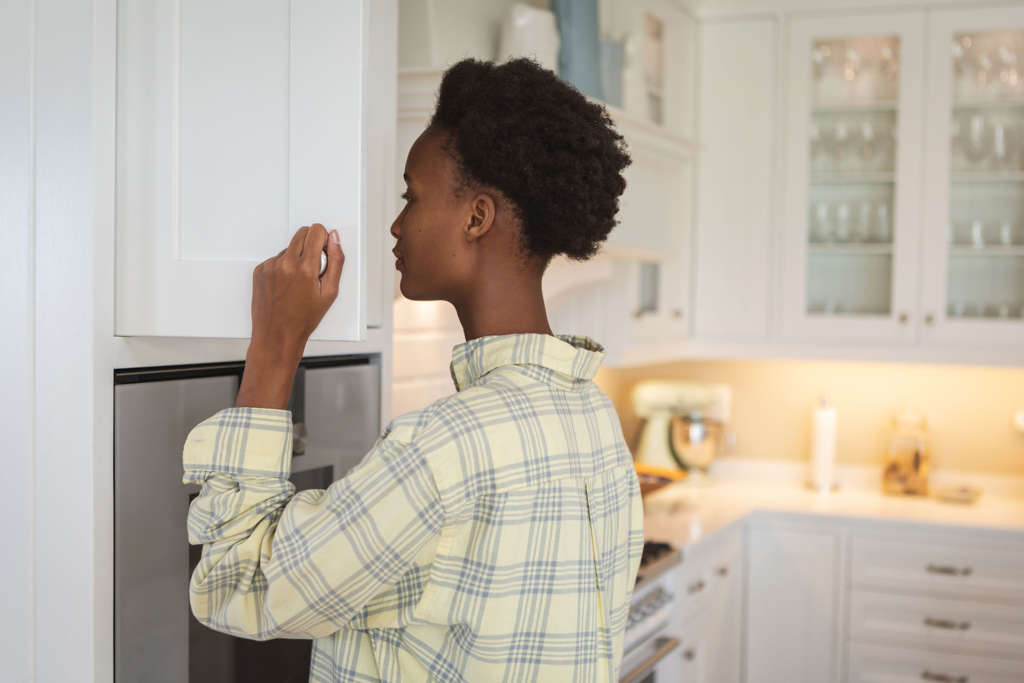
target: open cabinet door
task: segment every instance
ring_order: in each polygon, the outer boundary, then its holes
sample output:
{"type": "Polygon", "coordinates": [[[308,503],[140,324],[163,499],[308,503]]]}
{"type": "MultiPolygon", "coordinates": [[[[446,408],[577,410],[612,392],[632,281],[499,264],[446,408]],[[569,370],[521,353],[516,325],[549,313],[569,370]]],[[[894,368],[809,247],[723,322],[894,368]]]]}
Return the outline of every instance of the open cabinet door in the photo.
{"type": "Polygon", "coordinates": [[[368,0],[284,0],[192,2],[185,0],[122,0],[117,4],[116,165],[116,334],[120,336],[172,336],[246,338],[250,337],[252,272],[256,265],[282,251],[298,228],[317,222],[339,231],[346,258],[338,297],[310,339],[364,341],[367,321],[367,98],[368,0]]]}

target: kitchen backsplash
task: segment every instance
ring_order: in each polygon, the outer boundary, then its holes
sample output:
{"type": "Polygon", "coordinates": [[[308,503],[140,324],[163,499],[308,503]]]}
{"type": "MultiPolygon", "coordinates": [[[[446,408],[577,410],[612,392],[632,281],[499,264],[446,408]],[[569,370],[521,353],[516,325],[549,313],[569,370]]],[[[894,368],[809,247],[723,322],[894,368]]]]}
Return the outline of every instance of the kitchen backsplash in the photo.
{"type": "Polygon", "coordinates": [[[1024,407],[1024,368],[1002,367],[793,360],[749,361],[685,361],[625,369],[602,367],[594,381],[613,399],[627,440],[632,447],[640,422],[631,409],[630,393],[635,382],[650,378],[724,382],[732,386],[732,430],[735,434],[735,446],[724,456],[776,460],[804,460],[808,459],[811,412],[819,396],[825,394],[837,410],[837,462],[847,464],[881,464],[891,430],[891,417],[910,404],[928,417],[932,447],[932,468],[976,471],[980,473],[1024,475],[1024,435],[1013,429],[1013,414],[1024,407]]]}
{"type": "MultiPolygon", "coordinates": [[[[687,361],[624,369],[602,367],[594,380],[615,403],[627,441],[633,446],[639,424],[629,400],[632,387],[638,380],[656,378],[725,382],[732,388],[732,417],[730,428],[736,435],[734,447],[724,456],[773,460],[804,460],[808,459],[811,412],[819,396],[824,393],[837,409],[837,462],[844,464],[881,464],[890,433],[892,416],[909,404],[924,412],[929,421],[933,468],[976,471],[991,474],[1024,475],[1024,435],[1013,430],[1013,413],[1024,408],[1024,368],[802,360],[750,360],[746,361],[687,361]]],[[[452,346],[465,340],[453,307],[445,301],[415,302],[399,297],[394,306],[394,335],[392,417],[419,408],[455,391],[448,368],[452,346]]]]}

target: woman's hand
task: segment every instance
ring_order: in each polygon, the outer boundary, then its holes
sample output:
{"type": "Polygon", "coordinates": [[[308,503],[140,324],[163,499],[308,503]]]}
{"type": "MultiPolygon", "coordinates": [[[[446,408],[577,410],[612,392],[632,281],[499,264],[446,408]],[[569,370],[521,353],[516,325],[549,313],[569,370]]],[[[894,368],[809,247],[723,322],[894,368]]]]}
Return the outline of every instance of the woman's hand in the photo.
{"type": "Polygon", "coordinates": [[[293,237],[288,247],[277,255],[257,265],[253,272],[252,319],[252,336],[236,406],[243,405],[283,409],[287,404],[295,371],[308,339],[337,297],[344,258],[336,229],[329,234],[322,224],[300,227],[293,237]],[[322,278],[320,274],[320,256],[326,243],[327,265],[322,278]]]}

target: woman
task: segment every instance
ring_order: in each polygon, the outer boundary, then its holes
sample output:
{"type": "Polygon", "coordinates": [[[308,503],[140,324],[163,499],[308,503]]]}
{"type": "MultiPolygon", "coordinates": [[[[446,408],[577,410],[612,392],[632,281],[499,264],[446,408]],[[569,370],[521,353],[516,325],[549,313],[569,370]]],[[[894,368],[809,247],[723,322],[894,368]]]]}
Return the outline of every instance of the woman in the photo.
{"type": "Polygon", "coordinates": [[[542,273],[555,253],[582,260],[594,254],[612,228],[629,158],[605,111],[532,61],[519,59],[501,65],[465,59],[445,72],[432,121],[409,151],[404,171],[406,205],[391,226],[403,294],[412,300],[448,300],[456,309],[467,340],[453,347],[450,371],[456,393],[393,419],[360,463],[326,490],[299,491],[289,482],[291,441],[290,386],[307,339],[335,297],[344,253],[320,223],[298,231],[287,250],[257,267],[254,277],[253,335],[236,407],[221,411],[191,430],[184,449],[185,482],[205,484],[188,511],[189,542],[205,544],[190,584],[190,604],[197,619],[212,629],[259,640],[279,638],[314,638],[310,681],[493,681],[546,680],[617,681],[629,603],[642,549],[642,509],[637,477],[612,404],[592,380],[604,356],[604,348],[589,337],[551,332],[541,291],[542,273]],[[327,239],[328,267],[319,280],[319,257],[327,239]]]}

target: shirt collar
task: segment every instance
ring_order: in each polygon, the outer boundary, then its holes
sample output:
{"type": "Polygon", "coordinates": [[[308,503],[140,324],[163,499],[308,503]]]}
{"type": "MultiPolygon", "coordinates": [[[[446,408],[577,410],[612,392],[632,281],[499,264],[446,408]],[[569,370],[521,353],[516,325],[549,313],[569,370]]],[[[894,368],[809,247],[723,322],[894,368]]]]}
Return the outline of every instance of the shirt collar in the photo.
{"type": "Polygon", "coordinates": [[[498,366],[509,364],[532,364],[542,366],[579,380],[589,380],[595,375],[605,355],[605,348],[587,336],[565,334],[553,335],[538,333],[513,333],[498,335],[486,335],[453,345],[450,372],[457,392],[475,383],[479,378],[498,366]]]}

